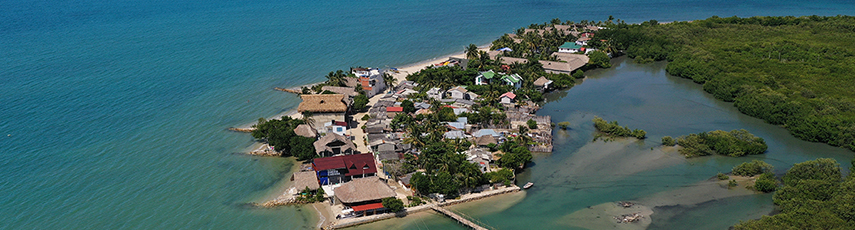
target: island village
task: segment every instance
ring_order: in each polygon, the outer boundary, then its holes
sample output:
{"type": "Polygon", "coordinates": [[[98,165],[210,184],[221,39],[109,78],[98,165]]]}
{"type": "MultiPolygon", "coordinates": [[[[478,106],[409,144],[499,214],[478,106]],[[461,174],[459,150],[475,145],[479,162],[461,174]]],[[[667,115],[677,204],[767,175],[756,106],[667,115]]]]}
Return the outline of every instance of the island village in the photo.
{"type": "MultiPolygon", "coordinates": [[[[297,172],[290,176],[291,188],[276,199],[258,205],[263,207],[320,202],[327,208],[322,211],[320,228],[337,229],[432,209],[474,229],[488,229],[492,227],[441,207],[495,195],[520,191],[514,176],[532,160],[532,152],[551,152],[553,124],[550,117],[533,115],[545,99],[543,94],[552,90],[567,89],[584,76],[581,69],[594,68],[589,55],[597,50],[587,43],[601,27],[585,24],[568,24],[554,23],[534,26],[503,36],[488,48],[479,48],[471,44],[463,54],[398,69],[351,67],[349,71],[340,70],[328,73],[327,82],[279,90],[298,94],[302,100],[295,112],[279,119],[261,120],[250,128],[232,130],[250,132],[263,144],[252,151],[251,155],[274,156],[293,156],[303,162],[297,172]],[[529,49],[523,48],[533,40],[541,41],[544,47],[529,49]],[[549,56],[545,58],[523,58],[533,52],[549,56]],[[550,45],[553,50],[537,51],[550,45]]],[[[524,188],[534,186],[529,182],[524,188]]]]}

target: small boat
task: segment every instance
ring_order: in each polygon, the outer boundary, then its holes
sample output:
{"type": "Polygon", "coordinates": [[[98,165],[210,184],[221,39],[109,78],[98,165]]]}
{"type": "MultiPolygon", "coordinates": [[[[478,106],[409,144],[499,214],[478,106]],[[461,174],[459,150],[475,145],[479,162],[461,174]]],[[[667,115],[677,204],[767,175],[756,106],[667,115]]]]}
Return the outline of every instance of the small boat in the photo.
{"type": "Polygon", "coordinates": [[[533,186],[535,184],[531,182],[529,182],[527,183],[523,186],[523,189],[527,189],[533,186]]]}

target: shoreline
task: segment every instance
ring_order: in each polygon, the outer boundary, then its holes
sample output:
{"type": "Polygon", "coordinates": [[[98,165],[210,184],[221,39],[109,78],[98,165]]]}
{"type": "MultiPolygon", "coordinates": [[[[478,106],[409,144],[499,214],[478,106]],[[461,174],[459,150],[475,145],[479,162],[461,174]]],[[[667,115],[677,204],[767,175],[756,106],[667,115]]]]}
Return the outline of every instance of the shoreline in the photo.
{"type": "MultiPolygon", "coordinates": [[[[446,60],[453,57],[457,57],[461,58],[465,57],[465,52],[456,52],[431,58],[397,67],[398,73],[391,74],[399,83],[406,80],[407,75],[423,70],[435,63],[446,60]]],[[[258,200],[259,204],[276,200],[288,192],[289,186],[293,183],[289,180],[290,176],[285,176],[276,188],[272,188],[270,193],[262,196],[262,200],[258,200]]],[[[306,204],[311,205],[317,213],[317,225],[320,229],[323,226],[333,226],[335,219],[325,215],[331,212],[330,206],[319,203],[306,204]]],[[[477,196],[463,199],[456,201],[449,201],[449,203],[440,206],[468,203],[479,200],[483,198],[514,192],[521,191],[520,187],[512,186],[517,189],[513,191],[503,191],[498,193],[486,195],[478,194],[477,196]]],[[[264,119],[278,119],[287,116],[297,119],[303,117],[297,111],[296,107],[284,111],[264,119]]],[[[251,153],[265,146],[263,143],[255,142],[245,148],[244,152],[248,155],[255,155],[251,153]]],[[[373,106],[385,94],[378,94],[369,99],[367,106],[373,106]]],[[[253,121],[245,124],[232,127],[239,129],[251,129],[257,122],[253,121]]],[[[295,159],[293,167],[289,170],[289,175],[299,170],[300,164],[295,159]]],[[[317,82],[308,84],[288,87],[289,88],[299,88],[318,84],[323,82],[317,82]]],[[[480,46],[478,46],[479,50],[489,51],[490,43],[480,46]]],[[[384,218],[362,223],[361,224],[382,220],[388,218],[384,218]]],[[[424,210],[420,209],[411,212],[419,212],[424,210]]],[[[363,122],[360,119],[356,122],[363,122]]]]}

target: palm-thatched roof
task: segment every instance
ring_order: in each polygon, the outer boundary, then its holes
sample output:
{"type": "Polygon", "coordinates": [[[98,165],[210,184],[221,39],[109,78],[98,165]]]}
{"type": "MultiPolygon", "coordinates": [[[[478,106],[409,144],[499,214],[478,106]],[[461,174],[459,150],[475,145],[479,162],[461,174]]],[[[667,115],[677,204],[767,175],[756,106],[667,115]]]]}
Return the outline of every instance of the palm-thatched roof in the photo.
{"type": "Polygon", "coordinates": [[[309,125],[307,124],[302,124],[297,126],[294,130],[295,134],[300,136],[312,138],[316,138],[317,136],[317,131],[309,125]]]}
{"type": "Polygon", "coordinates": [[[304,171],[302,172],[297,172],[293,174],[291,180],[294,181],[294,186],[297,190],[299,192],[307,187],[311,190],[316,190],[320,187],[319,185],[317,176],[314,171],[304,171]]]}
{"type": "Polygon", "coordinates": [[[484,135],[482,136],[477,138],[476,141],[475,141],[478,146],[486,146],[492,143],[493,144],[497,144],[496,138],[495,138],[491,135],[484,135]]]}
{"type": "Polygon", "coordinates": [[[344,152],[348,149],[355,152],[356,148],[355,145],[349,140],[346,137],[330,132],[313,143],[317,154],[319,154],[326,151],[333,152],[332,147],[336,146],[340,146],[340,151],[344,152]]]}
{"type": "Polygon", "coordinates": [[[312,112],[316,113],[335,112],[346,112],[348,108],[347,103],[343,100],[345,95],[339,94],[321,94],[317,95],[301,95],[302,101],[297,108],[298,112],[312,112]]]}
{"type": "Polygon", "coordinates": [[[552,82],[552,81],[544,77],[539,77],[534,83],[535,86],[540,86],[540,87],[544,86],[544,85],[552,82]]]}
{"type": "Polygon", "coordinates": [[[389,197],[394,197],[396,194],[393,189],[383,182],[378,179],[378,177],[374,176],[373,177],[359,178],[343,184],[339,187],[334,189],[335,196],[344,203],[355,203],[374,200],[378,200],[389,197]]]}

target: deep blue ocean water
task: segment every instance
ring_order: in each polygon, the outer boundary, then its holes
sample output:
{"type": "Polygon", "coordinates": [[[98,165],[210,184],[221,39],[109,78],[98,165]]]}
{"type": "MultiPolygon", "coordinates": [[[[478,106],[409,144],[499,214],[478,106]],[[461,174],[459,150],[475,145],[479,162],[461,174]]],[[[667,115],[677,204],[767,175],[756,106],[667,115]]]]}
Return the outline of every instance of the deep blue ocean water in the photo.
{"type": "Polygon", "coordinates": [[[339,2],[285,1],[104,1],[76,0],[44,1],[0,0],[0,201],[0,229],[116,228],[157,229],[248,229],[315,228],[316,216],[310,207],[291,207],[272,210],[248,209],[243,204],[266,194],[290,167],[290,161],[272,158],[255,158],[236,154],[253,143],[250,136],[226,131],[227,127],[240,125],[293,108],[299,102],[296,96],[271,90],[274,86],[287,87],[320,81],[326,72],[356,66],[394,67],[463,50],[468,43],[483,44],[517,28],[557,17],[566,20],[604,20],[610,15],[628,22],[690,20],[712,16],[797,15],[834,15],[855,12],[855,5],[847,1],[637,1],[619,0],[606,2],[588,1],[363,1],[339,2]]]}

